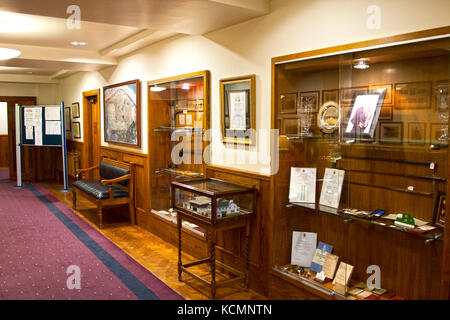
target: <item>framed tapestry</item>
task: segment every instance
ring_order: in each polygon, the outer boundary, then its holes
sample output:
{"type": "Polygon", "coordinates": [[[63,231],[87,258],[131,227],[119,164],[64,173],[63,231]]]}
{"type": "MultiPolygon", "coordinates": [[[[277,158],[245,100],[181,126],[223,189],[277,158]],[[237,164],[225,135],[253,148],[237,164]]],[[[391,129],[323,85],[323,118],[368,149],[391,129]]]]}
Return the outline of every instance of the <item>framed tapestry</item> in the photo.
{"type": "Polygon", "coordinates": [[[132,147],[140,147],[140,80],[134,80],[103,87],[104,111],[104,136],[105,142],[132,147]]]}

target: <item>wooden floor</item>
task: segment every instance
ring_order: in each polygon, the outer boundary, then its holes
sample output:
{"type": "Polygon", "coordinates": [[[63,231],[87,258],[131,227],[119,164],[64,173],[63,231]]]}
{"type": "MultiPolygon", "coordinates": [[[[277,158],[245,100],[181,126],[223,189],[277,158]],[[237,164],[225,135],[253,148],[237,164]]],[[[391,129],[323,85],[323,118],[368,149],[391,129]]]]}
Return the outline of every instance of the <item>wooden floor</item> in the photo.
{"type": "MultiPolygon", "coordinates": [[[[207,295],[208,288],[188,276],[183,274],[183,282],[178,282],[177,263],[178,251],[176,247],[168,243],[146,230],[138,226],[130,226],[128,221],[121,216],[104,214],[104,229],[98,229],[96,211],[96,207],[91,203],[80,196],[77,200],[77,205],[78,211],[74,211],[142,265],[149,270],[160,279],[188,300],[200,300],[209,299],[207,295]]],[[[216,300],[262,300],[267,298],[251,290],[246,292],[237,287],[232,288],[218,288],[216,296],[216,300]]],[[[45,188],[71,208],[72,208],[72,194],[58,192],[63,186],[51,183],[39,183],[45,188]]],[[[209,270],[205,267],[198,267],[194,271],[207,275],[209,270]]],[[[194,261],[193,257],[183,253],[183,263],[194,261]]],[[[220,276],[217,280],[221,280],[220,276]]]]}

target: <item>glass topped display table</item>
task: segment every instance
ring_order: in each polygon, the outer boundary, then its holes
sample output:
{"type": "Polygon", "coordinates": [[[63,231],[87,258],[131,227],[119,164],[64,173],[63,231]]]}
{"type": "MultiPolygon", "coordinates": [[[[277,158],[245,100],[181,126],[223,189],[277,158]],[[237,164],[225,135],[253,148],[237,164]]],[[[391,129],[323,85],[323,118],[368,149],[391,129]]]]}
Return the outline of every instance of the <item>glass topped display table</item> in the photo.
{"type": "Polygon", "coordinates": [[[241,186],[215,179],[195,179],[197,180],[177,181],[172,182],[172,204],[177,212],[178,240],[178,269],[179,281],[181,281],[183,272],[200,281],[210,288],[211,299],[215,297],[217,287],[226,286],[242,281],[246,290],[248,289],[248,249],[248,241],[250,233],[250,222],[256,207],[256,189],[241,186]],[[242,272],[216,260],[216,254],[217,232],[237,228],[245,228],[245,245],[244,252],[245,270],[242,272]],[[197,225],[205,230],[209,251],[209,257],[183,265],[181,256],[182,250],[182,224],[183,220],[197,225]],[[210,277],[206,278],[195,273],[187,268],[209,263],[209,271],[210,277]],[[234,277],[218,282],[216,280],[216,264],[234,277]]]}

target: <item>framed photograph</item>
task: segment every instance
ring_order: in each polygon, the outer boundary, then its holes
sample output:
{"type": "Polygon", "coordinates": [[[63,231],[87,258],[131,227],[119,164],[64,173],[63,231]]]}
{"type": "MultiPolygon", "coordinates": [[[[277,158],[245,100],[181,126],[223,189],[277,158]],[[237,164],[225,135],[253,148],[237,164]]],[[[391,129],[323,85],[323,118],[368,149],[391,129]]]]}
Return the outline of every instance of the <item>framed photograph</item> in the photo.
{"type": "Polygon", "coordinates": [[[322,104],[326,103],[327,102],[332,102],[338,104],[339,104],[339,91],[338,89],[334,89],[332,90],[323,90],[322,93],[322,104]]]}
{"type": "Polygon", "coordinates": [[[66,134],[71,132],[71,109],[70,107],[66,107],[64,108],[65,116],[65,128],[66,134]]]}
{"type": "Polygon", "coordinates": [[[282,135],[291,136],[297,136],[299,135],[299,131],[300,121],[298,118],[283,118],[285,119],[281,119],[281,133],[282,135]]]}
{"type": "Polygon", "coordinates": [[[297,93],[288,93],[284,94],[280,94],[279,99],[279,113],[282,114],[293,114],[297,113],[297,93]]]}
{"type": "Polygon", "coordinates": [[[391,105],[383,105],[381,109],[380,116],[379,115],[379,120],[392,120],[393,118],[393,106],[391,105]]]}
{"type": "Polygon", "coordinates": [[[401,122],[380,122],[380,142],[387,143],[401,143],[403,139],[403,123],[401,122]]]}
{"type": "Polygon", "coordinates": [[[351,104],[353,97],[355,92],[358,92],[363,93],[364,91],[367,92],[368,90],[368,86],[363,86],[359,87],[345,88],[340,89],[340,104],[343,105],[347,104],[347,105],[351,104]]]}
{"type": "Polygon", "coordinates": [[[80,118],[80,111],[79,104],[77,101],[76,103],[72,103],[72,106],[71,104],[73,118],[80,118]]]}
{"type": "Polygon", "coordinates": [[[426,141],[426,123],[422,122],[409,122],[408,125],[408,142],[411,144],[424,144],[426,141]]]}
{"type": "MultiPolygon", "coordinates": [[[[256,113],[255,90],[255,75],[248,75],[239,77],[224,79],[220,80],[221,109],[222,121],[222,141],[225,143],[230,143],[251,145],[255,145],[256,113]]],[[[291,104],[285,108],[292,108],[291,104]]]]}
{"type": "Polygon", "coordinates": [[[308,92],[302,92],[301,91],[299,100],[300,106],[299,104],[299,109],[301,113],[306,112],[318,112],[319,98],[319,91],[312,91],[308,92]]]}
{"type": "Polygon", "coordinates": [[[369,90],[376,92],[378,90],[386,90],[385,98],[384,101],[383,105],[391,105],[393,102],[393,85],[391,84],[385,84],[381,85],[371,85],[369,86],[369,90]]]}
{"type": "Polygon", "coordinates": [[[104,111],[104,136],[105,142],[133,147],[140,147],[140,80],[134,80],[103,87],[104,111]]]}
{"type": "Polygon", "coordinates": [[[375,92],[364,90],[359,91],[354,91],[351,105],[349,115],[345,121],[348,122],[347,127],[344,128],[344,138],[350,139],[369,140],[374,140],[375,132],[383,103],[386,90],[378,90],[375,92]]]}
{"type": "Polygon", "coordinates": [[[395,109],[426,109],[431,107],[432,85],[431,81],[426,81],[422,82],[399,83],[395,84],[394,105],[395,109]]]}
{"type": "Polygon", "coordinates": [[[73,122],[72,125],[73,138],[77,139],[81,139],[80,122],[73,122]]]}
{"type": "Polygon", "coordinates": [[[433,225],[438,226],[436,227],[444,228],[445,224],[446,210],[446,195],[444,192],[438,191],[436,196],[434,212],[433,219],[433,225]]]}
{"type": "Polygon", "coordinates": [[[442,136],[443,133],[442,130],[442,124],[440,123],[431,123],[430,126],[430,142],[432,143],[436,143],[443,142],[438,139],[442,136]]]}

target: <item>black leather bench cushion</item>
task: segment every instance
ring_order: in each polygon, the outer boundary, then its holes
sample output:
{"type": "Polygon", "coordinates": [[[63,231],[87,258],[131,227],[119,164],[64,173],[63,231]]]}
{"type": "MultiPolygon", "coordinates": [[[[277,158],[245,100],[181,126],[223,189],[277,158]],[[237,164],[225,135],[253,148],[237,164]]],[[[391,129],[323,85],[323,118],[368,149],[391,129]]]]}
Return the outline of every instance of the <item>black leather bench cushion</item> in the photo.
{"type": "MultiPolygon", "coordinates": [[[[99,180],[80,180],[73,183],[73,187],[74,186],[99,200],[101,200],[109,198],[108,185],[102,185],[99,180]]],[[[114,186],[112,186],[114,198],[119,198],[130,197],[128,192],[114,186]]]]}
{"type": "MultiPolygon", "coordinates": [[[[107,163],[101,162],[100,165],[99,172],[100,176],[104,179],[114,179],[126,175],[130,173],[130,171],[126,169],[112,165],[107,163]]],[[[126,181],[121,181],[117,183],[122,185],[127,186],[129,182],[129,180],[124,180],[126,181]]]]}

